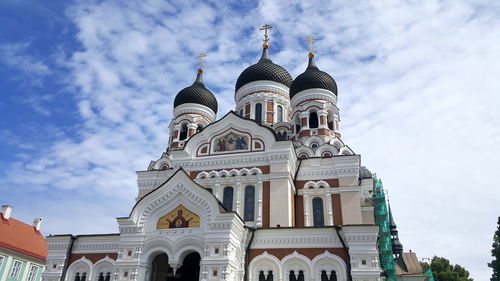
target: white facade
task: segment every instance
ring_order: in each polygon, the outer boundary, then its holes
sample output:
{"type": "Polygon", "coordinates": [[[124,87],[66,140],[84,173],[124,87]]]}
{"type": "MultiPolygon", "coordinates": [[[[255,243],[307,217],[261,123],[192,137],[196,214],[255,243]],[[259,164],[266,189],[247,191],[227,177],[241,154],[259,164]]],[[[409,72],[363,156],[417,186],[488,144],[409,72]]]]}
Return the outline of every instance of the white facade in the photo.
{"type": "Polygon", "coordinates": [[[200,280],[263,281],[336,280],[371,281],[380,280],[379,254],[377,248],[378,227],[374,222],[372,201],[373,180],[369,171],[361,165],[361,156],[356,154],[340,139],[337,95],[328,90],[317,88],[307,89],[298,93],[290,100],[289,87],[275,81],[259,80],[244,85],[235,93],[236,112],[230,112],[216,122],[214,110],[195,102],[178,105],[174,110],[174,117],[170,125],[171,139],[167,150],[144,171],[138,171],[138,196],[130,215],[117,219],[119,233],[106,235],[78,236],[65,235],[48,237],[49,255],[44,280],[85,281],[132,280],[136,281],[187,280],[195,276],[200,280]]]}

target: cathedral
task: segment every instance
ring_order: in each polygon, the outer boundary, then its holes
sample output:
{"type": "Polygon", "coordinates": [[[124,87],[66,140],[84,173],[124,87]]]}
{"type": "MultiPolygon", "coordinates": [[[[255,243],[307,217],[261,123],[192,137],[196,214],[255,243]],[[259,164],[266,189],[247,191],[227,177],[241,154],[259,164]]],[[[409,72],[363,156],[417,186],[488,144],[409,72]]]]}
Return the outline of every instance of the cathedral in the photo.
{"type": "Polygon", "coordinates": [[[217,119],[218,105],[216,97],[204,84],[202,54],[194,83],[178,92],[175,98],[168,145],[164,153],[137,174],[138,191],[135,204],[128,215],[117,218],[119,233],[92,235],[52,235],[47,238],[49,250],[43,281],[168,281],[222,280],[233,281],[372,281],[390,278],[394,271],[393,255],[402,252],[395,228],[389,228],[389,218],[379,180],[361,163],[361,156],[353,151],[341,137],[337,84],[331,75],[321,70],[312,48],[313,37],[309,37],[308,65],[304,72],[293,79],[289,72],[271,59],[268,32],[271,27],[266,25],[261,59],[242,71],[235,84],[235,109],[217,119]],[[384,251],[389,251],[390,261],[384,266],[384,251]]]}

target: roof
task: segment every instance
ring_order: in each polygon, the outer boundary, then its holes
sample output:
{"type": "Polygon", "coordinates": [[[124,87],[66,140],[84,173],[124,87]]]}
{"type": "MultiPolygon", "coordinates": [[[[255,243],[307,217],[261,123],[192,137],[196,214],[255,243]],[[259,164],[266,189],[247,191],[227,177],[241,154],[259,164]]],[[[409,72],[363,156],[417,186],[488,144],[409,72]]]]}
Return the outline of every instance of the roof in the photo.
{"type": "Polygon", "coordinates": [[[423,276],[423,270],[417,257],[415,253],[411,252],[409,253],[402,253],[397,259],[396,257],[395,263],[396,275],[400,276],[403,275],[416,275],[423,276]]]}
{"type": "Polygon", "coordinates": [[[269,57],[268,48],[264,48],[262,56],[258,62],[246,68],[240,75],[237,80],[235,90],[236,92],[243,86],[249,83],[262,80],[274,81],[284,85],[290,88],[293,80],[290,74],[282,67],[272,62],[272,61],[269,57]]]}
{"type": "Polygon", "coordinates": [[[364,166],[360,166],[359,173],[359,179],[366,179],[373,178],[371,171],[364,166]]]}
{"type": "Polygon", "coordinates": [[[4,219],[3,214],[0,214],[0,247],[4,248],[42,260],[46,260],[48,253],[48,246],[45,237],[31,225],[26,224],[11,217],[8,219],[4,219]]]}
{"type": "Polygon", "coordinates": [[[296,78],[291,85],[290,90],[290,99],[298,93],[304,90],[318,88],[328,90],[337,95],[337,86],[335,80],[327,73],[320,70],[316,65],[314,61],[314,55],[310,54],[308,67],[305,72],[296,77],[296,78]]]}
{"type": "Polygon", "coordinates": [[[212,92],[205,87],[203,83],[202,76],[202,72],[203,71],[199,70],[197,78],[193,84],[181,90],[176,96],[174,102],[174,108],[182,104],[191,103],[200,104],[206,106],[211,109],[216,114],[218,109],[218,104],[216,99],[212,92]]]}

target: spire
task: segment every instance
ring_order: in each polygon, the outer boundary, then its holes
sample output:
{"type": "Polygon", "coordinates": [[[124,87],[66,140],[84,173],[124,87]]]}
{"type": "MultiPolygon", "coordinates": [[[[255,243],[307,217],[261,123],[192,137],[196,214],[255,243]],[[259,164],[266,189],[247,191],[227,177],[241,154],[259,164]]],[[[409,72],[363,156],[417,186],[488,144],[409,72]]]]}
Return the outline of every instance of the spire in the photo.
{"type": "Polygon", "coordinates": [[[389,203],[389,224],[391,231],[391,235],[393,230],[395,230],[397,234],[397,225],[395,223],[393,218],[391,208],[389,203]]]}
{"type": "Polygon", "coordinates": [[[392,247],[394,255],[398,256],[402,254],[403,252],[403,246],[399,240],[397,226],[394,221],[392,214],[391,207],[390,209],[390,204],[388,204],[389,208],[389,224],[391,237],[392,247]]]}

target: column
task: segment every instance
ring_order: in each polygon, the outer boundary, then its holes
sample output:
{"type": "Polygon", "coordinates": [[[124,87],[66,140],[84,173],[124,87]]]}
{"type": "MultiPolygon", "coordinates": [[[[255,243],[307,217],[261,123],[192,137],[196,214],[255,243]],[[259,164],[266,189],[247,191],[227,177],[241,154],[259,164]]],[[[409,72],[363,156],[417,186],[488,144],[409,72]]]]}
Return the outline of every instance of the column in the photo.
{"type": "Polygon", "coordinates": [[[187,126],[188,130],[187,139],[191,137],[191,136],[195,134],[198,127],[195,123],[189,123],[187,126]]]}
{"type": "Polygon", "coordinates": [[[304,220],[305,226],[310,226],[310,209],[309,196],[307,195],[303,195],[303,202],[305,209],[304,220]]]}
{"type": "Polygon", "coordinates": [[[328,113],[324,110],[318,110],[317,113],[319,120],[319,124],[318,128],[327,128],[327,117],[328,113]]]}
{"type": "Polygon", "coordinates": [[[242,215],[240,206],[242,201],[244,202],[242,198],[241,199],[242,194],[241,187],[242,185],[240,181],[239,180],[236,184],[235,188],[236,190],[235,195],[236,199],[235,206],[235,210],[240,216],[242,215]]]}
{"type": "Polygon", "coordinates": [[[333,218],[332,201],[332,195],[328,193],[326,195],[327,214],[328,216],[328,224],[326,225],[334,225],[333,218]]]}
{"type": "Polygon", "coordinates": [[[258,212],[257,216],[256,225],[258,227],[262,227],[262,217],[263,199],[263,185],[262,181],[259,181],[256,186],[258,197],[257,204],[258,202],[257,208],[257,212],[258,212]]]}
{"type": "Polygon", "coordinates": [[[219,184],[215,184],[214,187],[213,191],[216,198],[218,198],[222,203],[221,189],[221,185],[219,184]]]}
{"type": "Polygon", "coordinates": [[[178,124],[174,126],[174,133],[177,132],[174,136],[173,141],[174,142],[178,142],[179,140],[181,128],[182,126],[179,124],[178,124]]]}

